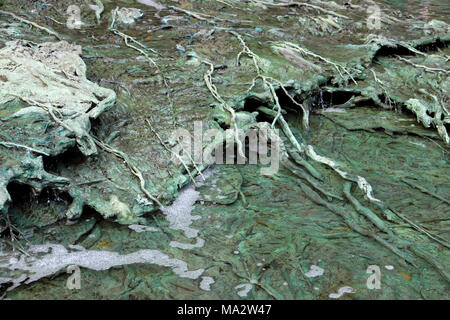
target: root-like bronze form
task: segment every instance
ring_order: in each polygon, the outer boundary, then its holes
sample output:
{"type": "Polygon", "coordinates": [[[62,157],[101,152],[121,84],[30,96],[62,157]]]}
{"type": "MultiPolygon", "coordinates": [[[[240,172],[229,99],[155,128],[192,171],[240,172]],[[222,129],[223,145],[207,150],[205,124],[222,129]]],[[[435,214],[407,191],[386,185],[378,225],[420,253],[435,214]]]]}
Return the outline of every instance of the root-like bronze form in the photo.
{"type": "Polygon", "coordinates": [[[210,62],[203,59],[202,62],[209,66],[209,70],[204,74],[204,80],[206,85],[208,89],[212,95],[224,108],[226,110],[230,113],[231,117],[230,122],[234,132],[235,141],[238,147],[238,151],[240,155],[243,159],[246,159],[243,149],[243,146],[238,134],[238,127],[236,121],[236,115],[234,109],[226,103],[226,102],[220,95],[217,89],[212,80],[212,75],[214,71],[214,65],[210,62]]]}
{"type": "Polygon", "coordinates": [[[252,0],[252,2],[257,3],[263,4],[263,5],[271,7],[295,7],[293,6],[300,7],[306,7],[314,9],[320,12],[335,16],[341,18],[345,19],[349,19],[347,16],[339,14],[333,11],[325,9],[316,5],[311,4],[309,3],[297,2],[293,1],[287,2],[275,3],[257,0],[252,0]]]}
{"type": "MultiPolygon", "coordinates": [[[[257,79],[261,79],[266,86],[268,87],[277,111],[262,107],[257,110],[272,116],[279,125],[286,136],[294,147],[298,150],[300,154],[305,154],[312,159],[330,167],[344,179],[350,181],[344,185],[344,194],[349,202],[354,206],[356,211],[366,219],[373,223],[376,228],[387,235],[391,241],[386,240],[375,232],[361,226],[358,222],[359,219],[349,214],[343,209],[324,200],[314,191],[302,183],[301,187],[307,196],[315,202],[328,208],[342,217],[347,225],[355,231],[360,234],[371,238],[390,250],[404,260],[415,266],[414,255],[420,257],[428,262],[435,267],[448,282],[450,277],[443,267],[428,254],[415,247],[411,247],[412,254],[401,250],[406,241],[394,235],[389,226],[371,210],[360,203],[357,199],[352,196],[350,191],[352,183],[350,182],[355,182],[364,194],[367,200],[381,210],[386,218],[391,221],[403,221],[428,237],[433,240],[448,248],[448,243],[439,237],[430,233],[401,214],[388,208],[382,201],[374,197],[372,187],[365,178],[360,176],[349,173],[333,160],[317,154],[312,146],[296,139],[289,127],[287,122],[282,115],[282,110],[273,87],[266,77],[262,74],[261,59],[249,49],[242,38],[236,32],[229,32],[237,36],[243,46],[243,50],[238,55],[238,63],[242,55],[245,55],[252,59],[257,75],[253,81],[252,88],[257,79]]],[[[281,47],[288,48],[303,54],[317,58],[334,67],[342,77],[345,72],[356,84],[356,82],[346,68],[340,65],[296,45],[289,43],[282,43],[281,47]]],[[[332,195],[321,188],[319,182],[313,180],[306,173],[301,176],[317,190],[329,198],[332,195]]]]}
{"type": "Polygon", "coordinates": [[[283,48],[292,50],[304,55],[310,56],[320,60],[334,67],[341,77],[344,78],[343,73],[346,73],[352,81],[356,84],[357,84],[357,82],[346,68],[340,64],[336,63],[313,52],[296,44],[289,42],[279,42],[281,43],[276,43],[272,46],[275,48],[283,49],[283,48]]]}
{"type": "Polygon", "coordinates": [[[233,31],[228,32],[232,34],[237,37],[243,47],[242,51],[238,53],[237,58],[237,64],[240,65],[240,61],[242,56],[244,55],[252,59],[257,75],[252,81],[252,85],[247,91],[249,92],[256,84],[256,80],[261,80],[269,89],[270,94],[273,102],[277,110],[277,114],[272,123],[272,127],[276,123],[281,114],[282,109],[279,103],[278,97],[275,90],[274,85],[275,83],[280,88],[281,88],[286,95],[293,103],[301,108],[303,112],[303,125],[305,129],[309,129],[309,110],[302,105],[302,104],[298,102],[289,94],[287,90],[280,81],[271,77],[265,76],[263,73],[262,62],[261,58],[252,51],[247,45],[241,36],[237,32],[233,31]]]}
{"type": "MultiPolygon", "coordinates": [[[[152,131],[158,139],[161,145],[169,152],[173,155],[180,161],[187,172],[193,184],[196,185],[196,183],[194,177],[189,169],[188,165],[186,163],[181,157],[180,155],[169,148],[164,142],[158,133],[153,127],[148,119],[146,119],[146,121],[152,131]]],[[[203,179],[204,180],[206,180],[201,171],[196,165],[192,158],[190,157],[189,153],[184,153],[189,155],[189,157],[192,162],[194,166],[194,167],[203,179]]]]}
{"type": "MultiPolygon", "coordinates": [[[[102,142],[85,131],[86,135],[99,147],[106,152],[111,153],[120,158],[125,162],[134,176],[138,178],[140,183],[140,187],[142,191],[148,198],[156,203],[160,207],[164,207],[157,198],[150,194],[150,193],[145,187],[145,181],[142,173],[130,160],[127,154],[108,145],[102,142]]],[[[14,96],[28,103],[28,104],[37,106],[43,109],[49,114],[53,121],[63,127],[70,132],[74,132],[77,137],[79,133],[61,120],[55,115],[54,111],[56,110],[53,106],[37,102],[31,99],[26,98],[13,95],[14,96]]]]}
{"type": "Polygon", "coordinates": [[[30,25],[46,32],[51,35],[55,36],[58,40],[61,40],[61,38],[58,33],[55,32],[46,27],[41,26],[36,23],[26,19],[20,17],[13,13],[1,10],[0,9],[0,14],[2,14],[10,16],[17,20],[30,25]]]}
{"type": "Polygon", "coordinates": [[[108,145],[102,142],[95,138],[94,139],[95,143],[103,150],[109,153],[113,154],[117,157],[123,160],[127,165],[134,176],[137,177],[140,183],[140,188],[143,193],[151,200],[157,204],[160,208],[164,208],[161,202],[149,192],[146,188],[145,184],[145,180],[142,173],[130,160],[127,154],[108,145]]]}
{"type": "MultiPolygon", "coordinates": [[[[211,15],[195,12],[184,9],[174,6],[168,6],[168,8],[194,18],[198,20],[208,22],[208,23],[216,25],[216,21],[226,22],[235,23],[236,21],[228,19],[221,18],[211,15]]],[[[252,21],[244,20],[240,20],[240,22],[250,22],[252,21]]]]}
{"type": "Polygon", "coordinates": [[[400,60],[417,68],[421,68],[422,69],[426,72],[433,73],[444,73],[448,75],[450,74],[450,70],[445,70],[445,69],[429,67],[424,65],[417,64],[411,61],[400,56],[396,55],[396,58],[400,60]]]}
{"type": "MultiPolygon", "coordinates": [[[[355,182],[357,183],[359,188],[363,191],[367,199],[371,202],[381,203],[382,202],[373,196],[373,190],[371,186],[364,177],[363,177],[346,172],[341,166],[331,159],[317,154],[316,153],[311,145],[307,145],[304,141],[298,141],[293,134],[288,124],[281,113],[281,107],[278,101],[278,98],[272,84],[268,80],[269,78],[262,75],[262,71],[260,64],[261,59],[249,49],[240,35],[233,31],[232,34],[237,36],[244,48],[238,56],[238,62],[241,54],[244,54],[250,57],[253,61],[257,72],[257,76],[253,81],[253,85],[257,78],[261,78],[268,87],[274,103],[277,108],[277,113],[274,119],[279,123],[283,131],[291,143],[301,154],[305,154],[313,160],[326,165],[330,167],[342,177],[343,179],[355,182]]],[[[348,71],[343,67],[311,52],[293,44],[285,43],[281,45],[288,45],[300,52],[308,52],[314,56],[324,60],[332,65],[339,70],[340,67],[345,72],[353,79],[348,71]]]]}
{"type": "Polygon", "coordinates": [[[171,94],[171,89],[168,82],[166,77],[153,58],[152,59],[146,50],[147,50],[155,54],[159,53],[153,49],[146,46],[141,43],[132,37],[120,31],[115,28],[115,24],[117,12],[119,8],[117,6],[112,12],[112,20],[111,24],[109,28],[110,31],[124,39],[125,45],[139,52],[144,55],[144,56],[158,71],[161,74],[163,82],[166,88],[166,95],[171,109],[172,115],[174,122],[174,130],[176,126],[175,112],[173,100],[171,94]],[[131,42],[137,45],[137,46],[130,44],[131,42]]]}
{"type": "Polygon", "coordinates": [[[344,221],[351,229],[360,234],[368,237],[373,239],[406,261],[413,265],[415,265],[414,261],[410,255],[405,252],[401,251],[398,247],[393,244],[382,238],[377,234],[359,225],[359,223],[345,210],[322,199],[317,193],[307,186],[301,183],[301,187],[305,195],[309,198],[314,202],[320,205],[327,207],[328,209],[342,217],[344,221]]]}
{"type": "Polygon", "coordinates": [[[15,147],[20,148],[33,152],[47,156],[49,156],[51,155],[46,152],[42,151],[25,145],[13,143],[14,142],[0,141],[0,145],[1,145],[7,148],[11,148],[15,147]]]}

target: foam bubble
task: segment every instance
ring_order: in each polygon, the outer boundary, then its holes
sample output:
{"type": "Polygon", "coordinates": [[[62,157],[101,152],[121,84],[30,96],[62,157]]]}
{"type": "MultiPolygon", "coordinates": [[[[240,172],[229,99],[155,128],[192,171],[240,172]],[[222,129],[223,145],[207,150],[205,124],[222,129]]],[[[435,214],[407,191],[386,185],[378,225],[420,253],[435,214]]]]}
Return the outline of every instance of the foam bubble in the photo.
{"type": "Polygon", "coordinates": [[[201,278],[203,279],[202,280],[200,284],[200,288],[205,291],[209,291],[211,290],[210,285],[216,282],[214,280],[212,277],[205,276],[201,278]]]}
{"type": "Polygon", "coordinates": [[[345,287],[341,287],[338,291],[338,293],[332,293],[328,296],[331,298],[336,299],[341,297],[346,293],[354,293],[355,291],[352,287],[348,286],[343,286],[345,287]]]}
{"type": "Polygon", "coordinates": [[[194,216],[190,214],[194,208],[194,203],[198,200],[200,193],[196,191],[191,184],[180,191],[178,196],[175,200],[172,205],[164,208],[162,210],[170,224],[169,227],[174,230],[180,230],[184,232],[185,236],[189,238],[193,238],[197,236],[198,230],[191,228],[192,221],[197,220],[201,218],[200,216],[194,216]]]}
{"type": "Polygon", "coordinates": [[[253,285],[248,283],[249,284],[241,284],[236,286],[235,288],[235,290],[241,290],[236,293],[241,297],[246,297],[251,289],[253,288],[253,285]]]}
{"type": "Polygon", "coordinates": [[[136,225],[129,225],[128,227],[132,230],[133,230],[138,233],[145,232],[150,232],[157,231],[159,230],[153,227],[141,225],[134,224],[136,225]]]}
{"type": "Polygon", "coordinates": [[[312,265],[311,264],[310,270],[304,275],[309,278],[314,278],[323,275],[324,271],[324,269],[319,267],[320,266],[312,265]]]}

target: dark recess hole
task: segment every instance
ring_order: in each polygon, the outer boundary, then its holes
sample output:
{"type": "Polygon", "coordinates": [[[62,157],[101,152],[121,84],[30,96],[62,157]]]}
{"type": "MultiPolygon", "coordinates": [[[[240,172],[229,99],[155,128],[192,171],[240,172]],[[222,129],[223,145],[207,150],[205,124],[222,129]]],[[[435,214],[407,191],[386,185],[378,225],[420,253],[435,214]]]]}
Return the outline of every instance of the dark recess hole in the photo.
{"type": "Polygon", "coordinates": [[[73,199],[67,192],[58,190],[52,188],[46,187],[40,193],[37,197],[38,202],[41,203],[59,202],[63,202],[67,205],[71,203],[73,199]]]}
{"type": "Polygon", "coordinates": [[[83,208],[83,212],[82,214],[83,218],[90,218],[92,217],[99,221],[105,220],[101,215],[100,213],[90,206],[86,205],[83,208]]]}
{"type": "Polygon", "coordinates": [[[77,147],[72,147],[68,149],[68,150],[61,154],[56,156],[49,156],[51,157],[44,156],[43,159],[44,166],[44,170],[51,173],[58,174],[61,167],[75,166],[85,161],[87,157],[80,152],[77,147]]]}
{"type": "Polygon", "coordinates": [[[97,95],[95,92],[93,93],[95,97],[99,100],[99,102],[103,101],[106,97],[104,97],[97,95]]]}
{"type": "MultiPolygon", "coordinates": [[[[267,101],[262,100],[259,98],[254,96],[250,96],[245,99],[244,105],[244,111],[251,112],[258,112],[256,119],[259,122],[263,122],[263,121],[271,123],[273,121],[273,117],[257,110],[260,107],[264,107],[272,109],[271,104],[267,101]]],[[[275,92],[278,98],[279,103],[283,110],[287,112],[288,116],[290,113],[296,117],[303,117],[303,112],[301,107],[297,106],[292,100],[286,93],[283,89],[279,88],[275,92]]],[[[303,102],[296,96],[291,95],[296,102],[301,103],[303,102]]],[[[286,87],[286,91],[290,94],[289,92],[292,88],[286,87]]]]}
{"type": "Polygon", "coordinates": [[[448,47],[448,41],[441,41],[441,39],[437,39],[436,42],[435,42],[428,44],[418,46],[416,49],[423,52],[435,51],[438,49],[443,49],[448,47]]]}
{"type": "Polygon", "coordinates": [[[258,112],[257,118],[255,119],[259,122],[266,121],[270,121],[270,117],[263,113],[258,111],[257,108],[262,106],[266,107],[268,106],[267,102],[263,101],[260,99],[256,97],[250,96],[251,97],[247,97],[244,103],[244,111],[252,113],[254,112],[258,112]]]}
{"type": "MultiPolygon", "coordinates": [[[[0,296],[4,294],[6,292],[9,287],[13,286],[14,283],[11,281],[10,281],[0,284],[0,296]]],[[[0,3],[0,8],[2,5],[2,3],[0,3]]]]}
{"type": "Polygon", "coordinates": [[[321,109],[329,107],[333,105],[338,105],[343,104],[350,100],[356,94],[352,92],[342,91],[329,92],[321,90],[313,94],[313,101],[311,105],[313,110],[316,109],[321,109]]]}
{"type": "Polygon", "coordinates": [[[101,133],[105,133],[102,131],[106,131],[105,129],[105,125],[108,126],[107,123],[109,121],[105,121],[102,117],[102,115],[100,115],[100,116],[94,119],[90,119],[91,127],[91,134],[95,136],[101,138],[101,133]]]}
{"type": "Polygon", "coordinates": [[[428,110],[426,110],[426,114],[431,117],[434,118],[435,116],[435,112],[431,112],[428,110]]]}
{"type": "Polygon", "coordinates": [[[411,55],[412,53],[410,50],[402,46],[393,47],[383,46],[378,51],[375,56],[375,60],[378,57],[383,57],[395,55],[411,55]]]}
{"type": "Polygon", "coordinates": [[[39,194],[34,194],[33,188],[28,185],[16,182],[12,182],[7,185],[7,190],[11,197],[12,201],[12,206],[17,206],[21,207],[25,206],[31,202],[31,201],[35,201],[40,204],[47,204],[51,202],[63,202],[66,204],[70,204],[73,200],[71,196],[65,191],[56,190],[56,189],[48,187],[43,188],[39,194]]]}
{"type": "MultiPolygon", "coordinates": [[[[283,89],[276,89],[276,94],[279,100],[279,102],[283,109],[287,111],[291,111],[296,113],[300,112],[302,114],[303,112],[300,107],[296,105],[286,93],[283,89]]],[[[289,92],[292,88],[285,88],[286,90],[296,102],[300,103],[300,102],[297,96],[293,95],[289,92]]]]}
{"type": "MultiPolygon", "coordinates": [[[[378,57],[382,56],[403,55],[416,55],[408,49],[404,47],[399,45],[400,46],[392,47],[384,46],[379,49],[375,56],[375,60],[378,57]]],[[[417,50],[422,52],[437,51],[435,50],[446,48],[448,45],[448,41],[441,41],[441,39],[437,39],[436,41],[431,43],[420,45],[416,47],[417,50]]]]}
{"type": "Polygon", "coordinates": [[[33,198],[33,192],[32,188],[28,185],[27,185],[20,183],[14,182],[10,182],[7,187],[7,190],[11,197],[13,205],[16,204],[20,204],[30,202],[33,198]]]}
{"type": "MultiPolygon", "coordinates": [[[[21,225],[20,218],[32,215],[36,209],[47,211],[48,210],[53,210],[57,208],[67,207],[74,199],[67,192],[48,187],[44,188],[38,195],[31,186],[16,182],[12,182],[7,185],[7,190],[10,195],[12,200],[9,211],[10,221],[13,226],[21,225]]],[[[1,236],[8,238],[11,236],[9,229],[7,229],[6,233],[2,231],[1,236]]],[[[18,233],[16,235],[19,239],[21,235],[18,233]]],[[[58,218],[62,218],[61,214],[58,218]]]]}
{"type": "MultiPolygon", "coordinates": [[[[10,182],[7,187],[7,190],[11,197],[12,201],[11,207],[23,206],[25,203],[29,203],[33,199],[33,195],[32,188],[27,185],[15,182],[10,182]]],[[[3,228],[8,225],[6,223],[7,219],[1,216],[0,223],[0,238],[7,239],[11,239],[11,231],[15,237],[19,238],[20,234],[13,228],[3,228]]]]}
{"type": "Polygon", "coordinates": [[[87,113],[88,113],[92,110],[97,106],[97,104],[93,102],[91,102],[91,105],[86,112],[87,113]]]}
{"type": "Polygon", "coordinates": [[[244,110],[248,112],[253,112],[257,111],[257,108],[261,106],[267,106],[267,103],[256,97],[250,96],[245,99],[244,106],[244,110]]]}
{"type": "Polygon", "coordinates": [[[226,130],[230,128],[230,126],[217,117],[214,117],[213,120],[216,121],[223,130],[226,130]]]}

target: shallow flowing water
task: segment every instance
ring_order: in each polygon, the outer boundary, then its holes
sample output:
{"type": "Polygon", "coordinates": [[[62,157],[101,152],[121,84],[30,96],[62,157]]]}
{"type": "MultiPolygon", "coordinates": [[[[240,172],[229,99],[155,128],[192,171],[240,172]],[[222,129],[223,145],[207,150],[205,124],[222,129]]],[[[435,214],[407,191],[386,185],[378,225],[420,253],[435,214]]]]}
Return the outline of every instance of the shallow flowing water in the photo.
{"type": "MultiPolygon", "coordinates": [[[[450,169],[447,145],[434,125],[426,128],[406,106],[412,98],[449,107],[449,68],[448,29],[429,45],[423,38],[443,31],[423,27],[434,19],[449,23],[450,4],[442,1],[376,1],[392,19],[382,23],[381,30],[367,30],[367,1],[352,1],[361,9],[319,4],[322,8],[347,16],[349,20],[309,8],[282,8],[231,1],[200,1],[103,1],[105,8],[98,25],[93,11],[81,1],[36,1],[36,8],[23,7],[24,1],[4,1],[1,9],[55,29],[65,40],[81,45],[87,79],[118,94],[115,106],[91,122],[94,135],[126,154],[144,174],[147,189],[165,205],[157,211],[123,160],[101,149],[98,154],[87,158],[72,150],[56,157],[44,157],[44,169],[56,176],[67,177],[78,192],[53,187],[33,194],[29,180],[18,180],[7,187],[12,199],[7,211],[12,224],[17,228],[17,241],[12,241],[8,231],[3,231],[0,246],[0,296],[6,299],[419,299],[449,299],[449,251],[450,169]],[[271,107],[269,88],[258,83],[247,93],[257,73],[254,64],[244,53],[237,64],[236,59],[243,45],[229,30],[239,33],[250,49],[260,57],[261,72],[283,84],[302,104],[310,106],[309,130],[302,126],[303,112],[279,88],[277,92],[284,117],[294,136],[356,176],[364,177],[373,188],[374,197],[385,203],[393,216],[375,202],[371,203],[355,182],[350,189],[357,202],[382,220],[383,230],[344,194],[345,180],[338,170],[307,158],[319,176],[312,176],[306,167],[294,164],[295,146],[284,131],[282,137],[290,156],[274,176],[261,176],[261,164],[215,164],[191,180],[182,166],[175,166],[165,146],[171,146],[170,135],[178,127],[193,133],[195,121],[201,121],[208,128],[231,126],[230,117],[205,84],[209,61],[214,65],[212,79],[221,97],[239,113],[238,124],[244,126],[254,111],[258,122],[274,120],[260,108],[271,107]],[[115,24],[116,29],[133,37],[139,44],[108,31],[115,6],[141,9],[144,15],[132,25],[115,24]],[[419,41],[416,47],[428,54],[424,57],[385,46],[377,53],[365,42],[371,33],[393,41],[419,41]],[[80,5],[83,28],[70,30],[65,23],[68,4],[80,5]],[[124,222],[103,213],[117,204],[127,207],[134,220],[124,222]],[[322,57],[296,53],[290,48],[274,49],[272,44],[280,41],[296,43],[322,57]],[[64,215],[76,197],[83,200],[81,217],[69,221],[64,215]],[[373,290],[368,284],[370,266],[377,266],[381,273],[381,288],[373,290]],[[80,267],[80,289],[70,289],[68,266],[80,267]],[[430,72],[416,65],[425,65],[442,71],[430,72]],[[350,76],[339,67],[345,65],[350,71],[350,76]],[[177,6],[179,10],[169,10],[166,6],[177,6]]],[[[1,45],[18,38],[38,43],[58,40],[40,29],[31,29],[6,15],[0,15],[1,45]]],[[[34,152],[0,147],[1,179],[17,160],[34,152]]],[[[18,122],[14,125],[2,121],[1,140],[27,134],[27,122],[18,122]]],[[[0,107],[0,117],[10,116],[22,107],[0,107]]],[[[33,139],[14,141],[36,146],[33,139]]]]}

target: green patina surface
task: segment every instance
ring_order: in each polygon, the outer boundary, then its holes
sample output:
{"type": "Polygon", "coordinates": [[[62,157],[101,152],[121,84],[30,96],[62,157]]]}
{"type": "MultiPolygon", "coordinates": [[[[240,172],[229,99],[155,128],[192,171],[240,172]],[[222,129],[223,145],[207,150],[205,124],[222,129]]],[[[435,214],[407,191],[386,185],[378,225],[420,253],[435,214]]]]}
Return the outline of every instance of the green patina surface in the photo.
{"type": "Polygon", "coordinates": [[[449,299],[450,168],[448,150],[450,48],[450,5],[437,1],[375,1],[382,10],[381,29],[369,30],[366,21],[372,1],[309,2],[315,6],[277,6],[278,1],[170,1],[148,2],[103,0],[104,10],[100,16],[87,6],[98,1],[0,1],[0,123],[0,297],[14,299],[240,299],[329,299],[343,287],[349,286],[354,290],[339,299],[449,299]],[[228,129],[234,126],[228,107],[235,111],[237,128],[248,129],[264,122],[270,126],[278,110],[269,86],[273,86],[291,137],[279,117],[277,123],[284,146],[279,172],[271,176],[261,175],[261,165],[193,165],[186,159],[190,173],[197,176],[195,191],[185,167],[171,161],[172,132],[181,128],[193,133],[195,121],[201,121],[204,128],[228,129]],[[185,263],[189,271],[200,270],[196,276],[186,277],[160,259],[114,264],[106,261],[101,268],[90,260],[100,261],[104,254],[130,255],[150,249],[185,263]],[[36,266],[58,250],[38,252],[36,245],[55,244],[65,246],[59,260],[48,260],[60,266],[35,280],[36,266]],[[66,267],[81,250],[85,252],[81,267],[81,290],[68,290],[66,267]],[[195,235],[174,226],[169,214],[180,208],[191,220],[195,235]],[[367,268],[373,264],[381,267],[381,289],[369,290],[367,268]],[[370,201],[354,181],[357,176],[364,177],[373,187],[373,196],[383,202],[370,201]],[[70,29],[69,4],[80,7],[81,28],[70,29]],[[336,171],[307,152],[307,145],[313,146],[316,154],[332,159],[340,167],[336,171]],[[212,80],[220,97],[216,100],[204,81],[211,63],[213,67],[212,80]],[[58,34],[59,38],[3,12],[12,13],[58,34]],[[44,64],[21,59],[23,52],[32,51],[44,64]],[[60,49],[43,53],[44,43],[57,43],[60,49]],[[215,280],[207,291],[204,276],[215,280]],[[136,233],[135,224],[152,228],[136,233]],[[115,12],[116,7],[141,9],[115,12]],[[296,149],[292,137],[299,142],[303,150],[296,149]],[[309,123],[305,125],[305,109],[309,111],[309,123]],[[205,182],[198,174],[197,169],[204,170],[205,182]],[[316,267],[324,273],[312,277],[316,267]],[[56,121],[48,111],[54,110],[56,121]]]}

